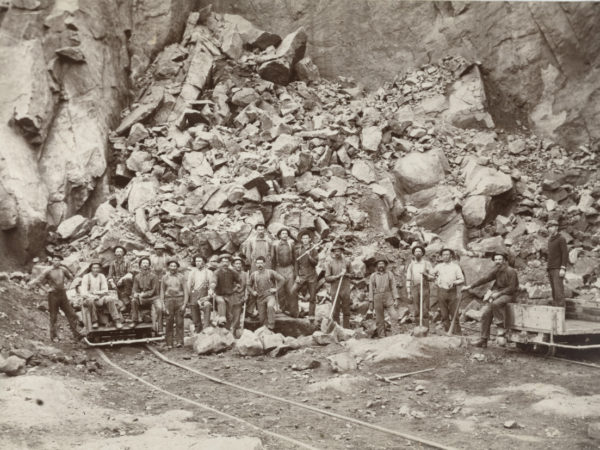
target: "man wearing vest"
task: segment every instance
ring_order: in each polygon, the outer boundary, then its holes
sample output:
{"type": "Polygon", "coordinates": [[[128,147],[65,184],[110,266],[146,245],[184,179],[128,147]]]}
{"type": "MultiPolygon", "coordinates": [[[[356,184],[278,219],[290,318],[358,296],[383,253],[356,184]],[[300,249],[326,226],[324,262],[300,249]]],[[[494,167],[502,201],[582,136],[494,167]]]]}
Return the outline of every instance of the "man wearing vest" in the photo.
{"type": "Polygon", "coordinates": [[[377,332],[378,337],[385,337],[386,333],[385,318],[385,313],[389,314],[392,334],[396,334],[399,330],[398,321],[398,315],[396,308],[399,297],[394,276],[390,271],[386,270],[388,262],[386,258],[382,256],[378,256],[376,262],[376,271],[369,277],[369,310],[374,309],[376,318],[377,332]]]}

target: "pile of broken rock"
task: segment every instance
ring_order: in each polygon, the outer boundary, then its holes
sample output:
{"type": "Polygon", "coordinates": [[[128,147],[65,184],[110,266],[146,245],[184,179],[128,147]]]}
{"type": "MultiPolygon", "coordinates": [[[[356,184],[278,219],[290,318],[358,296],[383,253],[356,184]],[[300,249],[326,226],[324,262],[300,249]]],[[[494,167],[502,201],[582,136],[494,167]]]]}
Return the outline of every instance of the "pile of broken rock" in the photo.
{"type": "Polygon", "coordinates": [[[306,53],[307,35],[301,28],[284,37],[259,29],[240,16],[214,13],[208,8],[190,14],[181,42],[164,48],[138,82],[137,101],[125,112],[111,139],[113,158],[112,194],[91,219],[76,215],[60,223],[48,248],[72,255],[66,261],[78,272],[91,257],[102,257],[107,265],[113,245],[122,244],[136,257],[158,241],[166,244],[170,252],[185,262],[194,253],[238,252],[252,234],[254,223],[266,223],[273,237],[282,225],[289,228],[293,238],[301,228],[312,228],[321,239],[342,241],[358,272],[371,271],[376,251],[387,255],[402,283],[402,266],[410,256],[410,243],[425,241],[430,256],[444,245],[456,249],[469,282],[490,265],[485,255],[499,247],[508,249],[523,275],[524,297],[534,301],[548,296],[544,271],[545,243],[544,224],[547,219],[559,217],[572,252],[567,278],[570,294],[595,295],[600,287],[598,280],[600,187],[597,148],[563,149],[552,142],[527,133],[526,127],[510,133],[494,128],[479,65],[455,56],[406,72],[375,92],[366,93],[361,86],[346,78],[323,80],[306,53]]]}

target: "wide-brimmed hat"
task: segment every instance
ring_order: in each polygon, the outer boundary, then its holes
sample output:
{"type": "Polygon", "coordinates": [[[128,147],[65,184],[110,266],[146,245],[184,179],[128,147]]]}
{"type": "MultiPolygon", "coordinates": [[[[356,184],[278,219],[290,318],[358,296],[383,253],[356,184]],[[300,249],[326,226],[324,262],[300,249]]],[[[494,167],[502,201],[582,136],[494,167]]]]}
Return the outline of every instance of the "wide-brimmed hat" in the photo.
{"type": "Polygon", "coordinates": [[[115,251],[120,248],[121,249],[122,249],[124,254],[128,253],[127,252],[127,249],[121,245],[117,245],[113,248],[113,252],[117,252],[115,251]]]}
{"type": "Polygon", "coordinates": [[[548,227],[553,226],[559,226],[559,222],[555,219],[550,219],[549,221],[548,219],[547,225],[548,227]]]}
{"type": "Polygon", "coordinates": [[[225,259],[231,260],[231,255],[227,253],[224,253],[219,256],[219,262],[220,262],[225,259]]]}
{"type": "Polygon", "coordinates": [[[90,268],[94,266],[95,265],[100,265],[98,266],[102,267],[102,263],[100,259],[92,259],[90,262],[90,268]]]}
{"type": "Polygon", "coordinates": [[[331,249],[331,251],[339,250],[343,251],[344,250],[344,246],[340,243],[334,243],[331,249]]]}
{"type": "Polygon", "coordinates": [[[289,231],[290,230],[286,227],[283,227],[277,231],[276,236],[277,238],[281,238],[280,237],[281,232],[285,231],[288,232],[288,236],[290,234],[289,231]]]}
{"type": "Polygon", "coordinates": [[[420,243],[415,243],[412,245],[411,252],[414,255],[416,249],[420,248],[425,255],[426,251],[426,250],[424,245],[420,243]]]}
{"type": "Polygon", "coordinates": [[[243,264],[244,260],[240,255],[234,255],[232,259],[232,262],[241,261],[243,264]]]}
{"type": "Polygon", "coordinates": [[[175,259],[171,259],[167,261],[166,266],[168,267],[171,263],[175,263],[179,269],[180,267],[180,263],[175,259]]]}
{"type": "Polygon", "coordinates": [[[254,227],[255,230],[260,226],[266,227],[265,223],[261,222],[259,222],[255,224],[254,227]]]}
{"type": "Polygon", "coordinates": [[[491,257],[492,261],[497,255],[503,256],[503,257],[505,261],[508,260],[508,254],[505,250],[501,249],[499,249],[494,251],[491,253],[491,257]]]}
{"type": "Polygon", "coordinates": [[[161,243],[156,243],[154,246],[155,249],[161,249],[165,250],[166,248],[165,244],[161,243]]]}
{"type": "Polygon", "coordinates": [[[146,256],[144,256],[140,258],[137,265],[141,267],[141,263],[145,260],[147,260],[151,266],[152,263],[150,257],[146,256]]]}
{"type": "Polygon", "coordinates": [[[266,262],[266,258],[263,256],[259,256],[253,261],[258,262],[256,261],[261,260],[265,262],[266,262]]]}
{"type": "Polygon", "coordinates": [[[447,247],[442,247],[442,248],[439,253],[440,253],[441,256],[445,251],[449,251],[452,257],[456,256],[455,255],[455,253],[454,249],[447,247]]]}
{"type": "Polygon", "coordinates": [[[387,265],[389,262],[386,256],[382,255],[376,255],[375,258],[375,262],[376,266],[379,262],[383,262],[387,265]]]}
{"type": "Polygon", "coordinates": [[[309,229],[306,228],[299,231],[297,237],[299,241],[304,235],[308,235],[312,240],[312,231],[309,229]]]}
{"type": "Polygon", "coordinates": [[[62,262],[64,259],[64,257],[60,254],[56,253],[54,254],[50,254],[49,257],[52,258],[57,258],[61,260],[62,262]]]}

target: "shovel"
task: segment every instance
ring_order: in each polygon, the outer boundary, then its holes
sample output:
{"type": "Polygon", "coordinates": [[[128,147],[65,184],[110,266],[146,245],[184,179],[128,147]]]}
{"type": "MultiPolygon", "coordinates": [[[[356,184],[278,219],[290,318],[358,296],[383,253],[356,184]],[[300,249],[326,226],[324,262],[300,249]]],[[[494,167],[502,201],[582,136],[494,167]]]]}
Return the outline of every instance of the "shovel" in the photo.
{"type": "Polygon", "coordinates": [[[240,322],[240,328],[242,332],[243,332],[245,324],[246,309],[247,301],[248,300],[246,300],[243,305],[243,309],[240,322]]]}
{"type": "Polygon", "coordinates": [[[421,274],[420,287],[420,307],[419,322],[419,326],[414,328],[412,334],[416,337],[423,337],[428,336],[429,328],[423,326],[423,274],[421,274]]]}
{"type": "Polygon", "coordinates": [[[458,315],[458,313],[462,299],[462,292],[458,290],[457,295],[458,296],[456,309],[454,312],[452,320],[449,329],[447,333],[448,336],[452,335],[452,334],[454,330],[454,326],[458,315]]]}
{"type": "Polygon", "coordinates": [[[212,303],[211,318],[211,322],[212,326],[216,328],[218,325],[218,320],[219,318],[218,313],[216,309],[216,296],[214,293],[212,296],[212,303]]]}
{"type": "Polygon", "coordinates": [[[335,323],[333,320],[333,315],[337,305],[337,302],[341,288],[341,286],[343,281],[343,277],[345,273],[343,273],[339,280],[338,286],[336,292],[330,313],[328,318],[324,318],[321,324],[321,332],[330,334],[335,328],[335,323]]]}

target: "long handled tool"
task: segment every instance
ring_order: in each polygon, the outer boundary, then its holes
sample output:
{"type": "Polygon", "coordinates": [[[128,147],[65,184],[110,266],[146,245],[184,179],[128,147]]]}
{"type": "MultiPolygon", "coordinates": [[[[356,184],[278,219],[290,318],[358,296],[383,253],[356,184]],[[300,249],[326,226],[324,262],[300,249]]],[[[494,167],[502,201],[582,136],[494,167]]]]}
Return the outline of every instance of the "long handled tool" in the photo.
{"type": "Polygon", "coordinates": [[[213,327],[217,327],[218,323],[218,313],[216,309],[216,296],[214,293],[212,296],[212,302],[211,319],[211,323],[213,327]]]}
{"type": "Polygon", "coordinates": [[[420,337],[428,336],[429,328],[423,326],[423,274],[421,274],[420,287],[420,292],[419,315],[419,326],[414,328],[413,332],[413,336],[420,337]]]}
{"type": "Polygon", "coordinates": [[[458,313],[462,299],[462,294],[461,290],[457,290],[457,303],[449,329],[447,333],[447,335],[451,335],[452,334],[454,330],[454,326],[458,315],[458,313]]]}
{"type": "Polygon", "coordinates": [[[241,318],[240,323],[240,328],[243,332],[245,324],[246,309],[247,301],[247,300],[243,303],[243,309],[241,318]]]}
{"type": "Polygon", "coordinates": [[[299,256],[296,259],[296,261],[298,261],[304,256],[309,253],[315,248],[319,246],[323,243],[323,239],[315,244],[310,248],[304,252],[299,256]]]}
{"type": "Polygon", "coordinates": [[[321,325],[321,331],[324,333],[329,333],[334,330],[335,324],[333,320],[333,315],[336,309],[338,299],[345,272],[343,272],[341,278],[340,276],[338,286],[336,292],[329,315],[329,317],[324,319],[321,325]]]}

